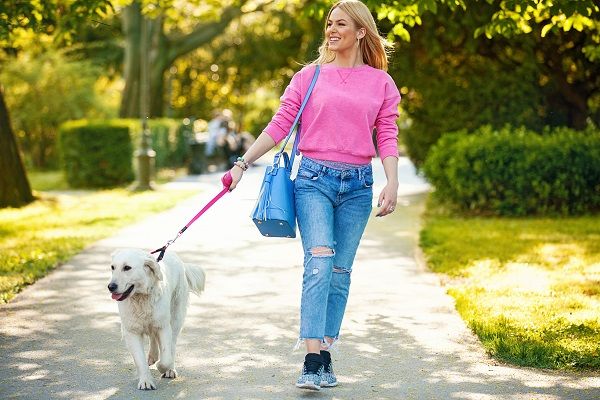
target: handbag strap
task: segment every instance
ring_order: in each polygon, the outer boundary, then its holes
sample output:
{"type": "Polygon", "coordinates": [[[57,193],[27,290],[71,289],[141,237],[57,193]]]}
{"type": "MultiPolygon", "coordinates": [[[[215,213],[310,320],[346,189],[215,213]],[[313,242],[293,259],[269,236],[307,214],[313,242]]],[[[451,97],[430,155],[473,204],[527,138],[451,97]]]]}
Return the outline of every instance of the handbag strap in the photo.
{"type": "MultiPolygon", "coordinates": [[[[300,118],[303,111],[312,93],[313,89],[315,85],[320,72],[320,65],[317,63],[313,77],[306,94],[301,105],[297,115],[290,129],[282,146],[280,151],[275,155],[274,161],[274,165],[278,165],[281,154],[283,153],[288,142],[294,130],[299,123],[300,118]]],[[[294,158],[297,151],[298,144],[299,140],[299,134],[297,133],[294,143],[291,157],[290,164],[293,164],[294,158]]]]}

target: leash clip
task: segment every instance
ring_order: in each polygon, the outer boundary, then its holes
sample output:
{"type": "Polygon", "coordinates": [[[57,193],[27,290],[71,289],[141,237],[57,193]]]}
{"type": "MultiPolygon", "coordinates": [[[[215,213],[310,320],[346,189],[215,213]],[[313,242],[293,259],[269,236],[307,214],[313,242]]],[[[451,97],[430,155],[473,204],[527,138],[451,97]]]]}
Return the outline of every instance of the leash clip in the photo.
{"type": "Polygon", "coordinates": [[[157,258],[157,262],[159,262],[162,260],[167,249],[174,241],[175,240],[169,240],[164,246],[157,249],[151,252],[151,254],[155,254],[155,253],[159,252],[159,254],[157,258]]]}

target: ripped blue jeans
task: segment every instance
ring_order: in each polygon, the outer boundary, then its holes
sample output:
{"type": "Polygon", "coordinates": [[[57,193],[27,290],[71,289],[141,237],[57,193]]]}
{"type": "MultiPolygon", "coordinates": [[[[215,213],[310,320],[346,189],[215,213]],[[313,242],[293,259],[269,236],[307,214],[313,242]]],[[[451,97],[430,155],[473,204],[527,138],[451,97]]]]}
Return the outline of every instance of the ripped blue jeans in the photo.
{"type": "Polygon", "coordinates": [[[373,189],[373,177],[371,164],[348,170],[340,170],[327,167],[307,158],[303,158],[295,182],[295,195],[297,219],[304,252],[304,268],[301,303],[300,339],[319,339],[323,341],[325,336],[337,339],[345,310],[350,287],[352,266],[359,243],[367,223],[372,207],[373,189]]]}

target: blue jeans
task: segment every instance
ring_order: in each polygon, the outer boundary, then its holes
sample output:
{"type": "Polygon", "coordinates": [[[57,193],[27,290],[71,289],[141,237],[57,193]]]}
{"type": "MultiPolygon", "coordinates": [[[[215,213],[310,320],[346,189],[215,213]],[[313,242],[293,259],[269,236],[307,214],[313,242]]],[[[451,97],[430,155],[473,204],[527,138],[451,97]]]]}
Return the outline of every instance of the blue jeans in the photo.
{"type": "Polygon", "coordinates": [[[373,180],[372,168],[370,164],[359,168],[343,171],[327,167],[303,157],[295,183],[295,196],[297,219],[304,252],[304,269],[301,304],[300,339],[317,339],[324,340],[324,336],[337,339],[347,302],[353,261],[372,208],[373,180]]]}

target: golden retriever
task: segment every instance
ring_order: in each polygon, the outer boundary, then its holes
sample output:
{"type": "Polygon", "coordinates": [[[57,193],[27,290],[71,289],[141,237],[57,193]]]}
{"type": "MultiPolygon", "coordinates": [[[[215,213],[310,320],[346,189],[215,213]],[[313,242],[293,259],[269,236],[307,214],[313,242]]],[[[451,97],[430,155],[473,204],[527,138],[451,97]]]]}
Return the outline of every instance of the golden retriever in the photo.
{"type": "Polygon", "coordinates": [[[168,251],[162,261],[157,262],[150,253],[139,249],[120,249],[113,253],[111,266],[112,276],[108,287],[113,299],[117,301],[121,320],[122,334],[127,346],[133,357],[138,373],[138,390],[156,390],[156,385],[148,368],[155,363],[163,378],[175,378],[177,374],[175,367],[175,349],[178,335],[181,331],[186,313],[190,290],[199,295],[204,288],[205,280],[205,273],[200,267],[183,263],[175,253],[168,251]],[[144,335],[150,338],[150,347],[147,359],[144,352],[144,335]]]}

